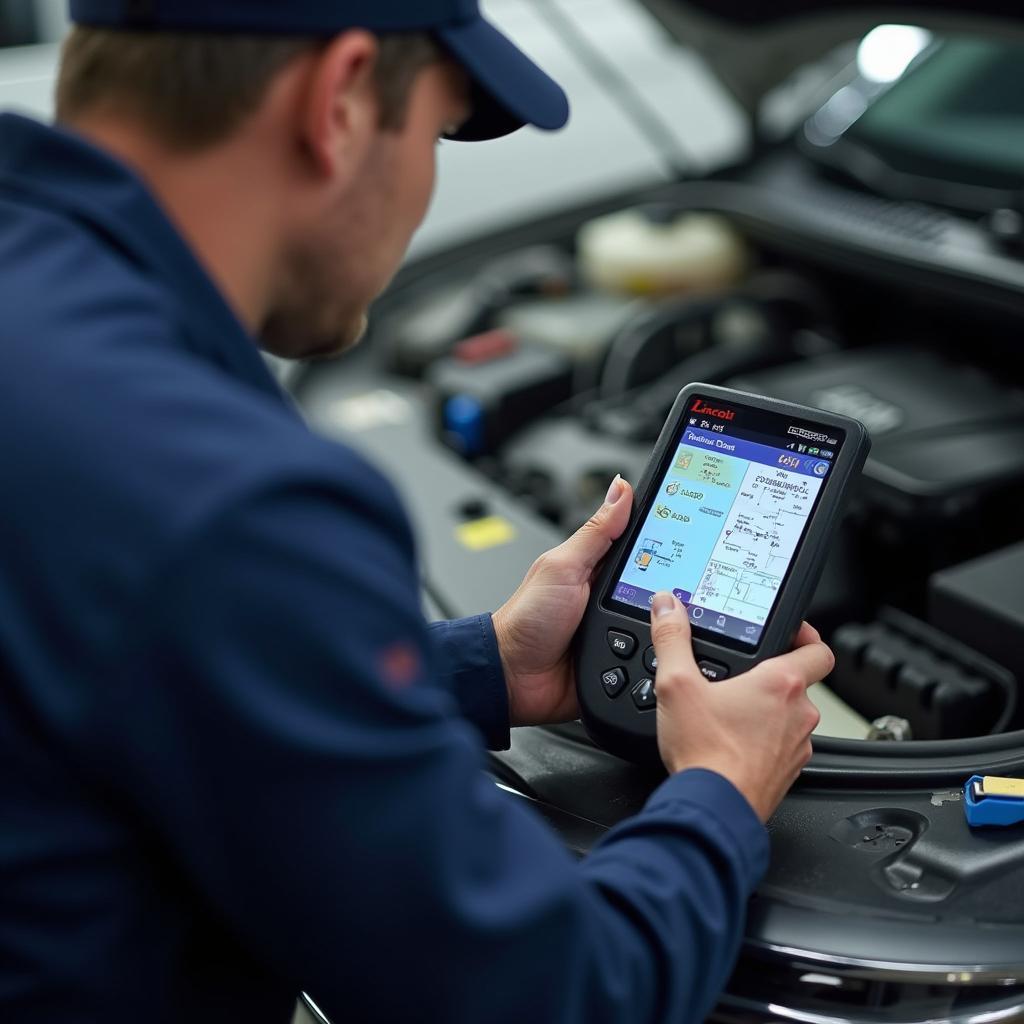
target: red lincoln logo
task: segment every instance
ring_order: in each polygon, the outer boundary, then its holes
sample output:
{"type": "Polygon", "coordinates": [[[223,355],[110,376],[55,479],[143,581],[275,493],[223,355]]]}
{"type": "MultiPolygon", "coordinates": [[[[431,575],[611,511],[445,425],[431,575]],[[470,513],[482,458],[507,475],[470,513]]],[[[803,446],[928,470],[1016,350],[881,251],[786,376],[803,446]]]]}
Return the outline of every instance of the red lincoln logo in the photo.
{"type": "Polygon", "coordinates": [[[691,412],[730,421],[735,418],[735,411],[717,408],[711,406],[707,404],[702,400],[698,398],[695,402],[691,412]]]}

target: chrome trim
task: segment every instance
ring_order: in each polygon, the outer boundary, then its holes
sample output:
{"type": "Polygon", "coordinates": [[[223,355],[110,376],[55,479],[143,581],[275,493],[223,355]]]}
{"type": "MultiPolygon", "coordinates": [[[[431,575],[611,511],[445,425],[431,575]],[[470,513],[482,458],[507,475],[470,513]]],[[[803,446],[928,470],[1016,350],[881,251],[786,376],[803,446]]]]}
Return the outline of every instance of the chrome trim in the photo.
{"type": "MultiPolygon", "coordinates": [[[[803,1024],[872,1024],[876,1022],[887,1024],[1000,1024],[1024,1020],[1024,1003],[1018,998],[994,1009],[968,1011],[946,1017],[930,1016],[898,1017],[890,1009],[872,1013],[867,1007],[861,1014],[844,1007],[844,1012],[833,1015],[803,1010],[775,1003],[761,1003],[756,1000],[735,996],[726,992],[718,1005],[723,1009],[741,1014],[744,1020],[762,1022],[783,1020],[803,1024]]],[[[712,1019],[718,1016],[717,1010],[712,1012],[712,1019]]]]}
{"type": "Polygon", "coordinates": [[[530,800],[534,803],[533,799],[520,791],[515,789],[495,780],[492,780],[496,787],[506,792],[526,800],[530,800]]]}
{"type": "Polygon", "coordinates": [[[307,1010],[314,1020],[315,1024],[332,1024],[315,1003],[309,995],[304,992],[300,996],[300,1001],[305,1009],[307,1010]]]}
{"type": "Polygon", "coordinates": [[[812,969],[827,968],[827,973],[868,980],[929,984],[972,985],[1003,985],[1024,984],[1024,964],[1014,964],[1001,968],[972,964],[939,964],[901,963],[893,961],[875,961],[864,958],[848,957],[768,943],[759,943],[748,939],[744,944],[744,950],[763,960],[784,961],[795,969],[812,969]]]}

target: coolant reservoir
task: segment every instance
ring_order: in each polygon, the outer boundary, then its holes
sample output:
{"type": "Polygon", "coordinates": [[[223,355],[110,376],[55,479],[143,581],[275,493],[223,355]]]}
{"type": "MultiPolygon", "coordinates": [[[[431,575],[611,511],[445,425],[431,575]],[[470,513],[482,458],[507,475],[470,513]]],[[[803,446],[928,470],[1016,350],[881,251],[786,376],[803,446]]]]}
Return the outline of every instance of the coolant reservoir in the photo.
{"type": "Polygon", "coordinates": [[[681,213],[677,210],[657,207],[642,207],[627,210],[594,220],[583,226],[578,235],[578,255],[583,276],[593,285],[613,292],[637,295],[660,295],[684,292],[698,293],[718,291],[733,285],[743,277],[749,263],[749,254],[745,241],[726,218],[712,213],[681,213]]]}

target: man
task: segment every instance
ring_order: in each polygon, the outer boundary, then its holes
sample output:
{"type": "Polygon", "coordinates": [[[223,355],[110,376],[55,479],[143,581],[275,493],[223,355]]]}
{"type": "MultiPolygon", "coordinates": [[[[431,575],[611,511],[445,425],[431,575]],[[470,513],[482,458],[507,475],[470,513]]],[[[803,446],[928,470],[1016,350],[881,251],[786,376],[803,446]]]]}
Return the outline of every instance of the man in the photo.
{"type": "Polygon", "coordinates": [[[268,376],[255,342],[286,358],[340,353],[362,334],[366,309],[394,272],[431,196],[437,138],[485,139],[529,123],[556,129],[568,116],[563,93],[480,17],[475,0],[174,0],[74,0],[54,129],[9,115],[0,118],[0,349],[4,356],[0,432],[6,503],[0,549],[0,1018],[5,1022],[286,1021],[298,990],[306,988],[337,1021],[698,1021],[712,1007],[738,948],[745,902],[767,863],[765,822],[806,760],[816,715],[804,688],[831,669],[831,653],[806,626],[793,653],[714,687],[694,667],[685,612],[670,594],[655,599],[660,751],[671,776],[581,864],[573,861],[541,823],[485,778],[484,744],[507,745],[509,726],[567,720],[577,713],[567,648],[589,593],[591,574],[627,522],[632,492],[617,478],[604,505],[577,535],[539,560],[517,592],[496,614],[428,628],[420,614],[410,530],[387,481],[352,452],[311,435],[268,376]]]}

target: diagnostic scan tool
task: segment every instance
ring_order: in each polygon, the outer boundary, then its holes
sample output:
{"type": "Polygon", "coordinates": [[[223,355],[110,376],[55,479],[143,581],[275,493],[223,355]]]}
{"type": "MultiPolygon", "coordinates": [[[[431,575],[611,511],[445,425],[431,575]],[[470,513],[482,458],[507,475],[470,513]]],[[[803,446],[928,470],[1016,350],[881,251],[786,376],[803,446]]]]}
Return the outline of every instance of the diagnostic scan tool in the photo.
{"type": "Polygon", "coordinates": [[[656,591],[672,591],[688,609],[699,670],[713,683],[743,673],[762,661],[789,650],[817,584],[851,484],[857,479],[871,445],[865,427],[854,419],[715,386],[692,383],[679,394],[638,487],[631,523],[604,563],[576,638],[576,680],[583,721],[594,742],[612,752],[638,761],[657,756],[655,722],[657,662],[650,636],[650,605],[656,591]]]}

